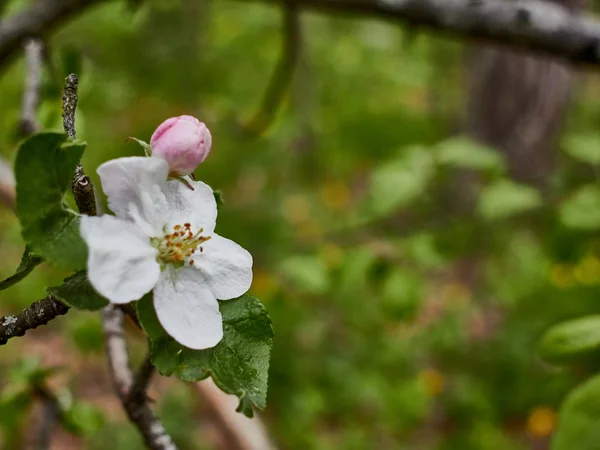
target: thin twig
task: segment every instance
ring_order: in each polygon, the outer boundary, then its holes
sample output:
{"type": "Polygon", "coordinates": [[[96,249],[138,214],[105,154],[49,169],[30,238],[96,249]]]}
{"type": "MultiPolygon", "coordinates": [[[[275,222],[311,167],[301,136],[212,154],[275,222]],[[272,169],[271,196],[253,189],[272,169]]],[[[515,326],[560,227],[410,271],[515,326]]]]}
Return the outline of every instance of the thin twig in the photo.
{"type": "MultiPolygon", "coordinates": [[[[46,298],[37,301],[30,305],[20,313],[16,315],[12,315],[0,316],[0,346],[6,344],[9,339],[22,336],[29,330],[46,324],[59,316],[64,315],[69,311],[70,307],[49,294],[46,298]]],[[[139,322],[133,314],[131,310],[124,310],[126,315],[129,316],[134,323],[139,324],[139,322]]]]}
{"type": "Polygon", "coordinates": [[[120,398],[126,398],[131,388],[133,375],[129,364],[129,360],[124,336],[123,321],[123,313],[112,305],[108,305],[103,311],[102,318],[105,335],[105,341],[113,384],[120,398]]]}
{"type": "Polygon", "coordinates": [[[263,423],[257,415],[251,419],[235,411],[239,401],[235,396],[226,394],[218,388],[211,378],[210,378],[194,384],[193,387],[202,397],[203,401],[208,408],[215,425],[219,428],[225,440],[225,447],[229,450],[272,450],[276,449],[275,444],[271,441],[263,423]]]}
{"type": "Polygon", "coordinates": [[[26,67],[27,71],[26,78],[25,87],[22,99],[21,116],[19,127],[20,132],[23,136],[27,136],[38,131],[40,127],[37,118],[37,110],[40,100],[40,94],[42,79],[43,51],[43,43],[38,39],[31,39],[26,42],[24,49],[25,51],[26,67]]]}
{"type": "Polygon", "coordinates": [[[38,446],[38,450],[46,450],[50,447],[51,433],[58,421],[60,414],[60,410],[56,401],[56,399],[51,396],[42,396],[43,412],[42,420],[38,431],[39,435],[38,446]]]}
{"type": "Polygon", "coordinates": [[[63,127],[69,138],[73,140],[76,138],[75,119],[76,110],[78,102],[78,78],[76,74],[69,74],[65,80],[62,101],[62,107],[63,127]]]}
{"type": "Polygon", "coordinates": [[[15,186],[15,178],[9,163],[2,158],[0,158],[0,204],[2,204],[8,208],[14,210],[15,206],[16,197],[15,186]]]}
{"type": "MultiPolygon", "coordinates": [[[[149,406],[145,391],[140,394],[134,395],[134,377],[130,367],[128,354],[124,336],[123,323],[124,314],[121,309],[113,305],[109,305],[103,311],[102,316],[105,335],[106,349],[110,372],[114,387],[130,420],[134,423],[142,435],[147,446],[151,450],[177,450],[176,446],[149,406]]],[[[146,360],[142,366],[137,382],[141,386],[147,385],[152,372],[147,366],[150,362],[146,360]]]]}
{"type": "Polygon", "coordinates": [[[92,216],[97,215],[97,207],[93,184],[90,178],[86,174],[81,163],[81,161],[77,166],[71,184],[71,189],[77,206],[80,213],[92,216]]]}
{"type": "Polygon", "coordinates": [[[19,336],[23,336],[27,330],[37,328],[38,326],[45,325],[51,320],[68,312],[69,307],[49,294],[46,298],[36,301],[19,314],[15,315],[9,315],[0,317],[0,345],[6,344],[9,339],[19,336]]]}
{"type": "Polygon", "coordinates": [[[132,385],[130,388],[128,396],[128,401],[137,401],[136,397],[140,397],[146,398],[147,394],[147,390],[155,371],[154,365],[152,364],[150,352],[139,368],[136,374],[132,385]]]}
{"type": "Polygon", "coordinates": [[[301,31],[301,23],[298,8],[294,2],[286,0],[282,2],[283,24],[283,45],[280,59],[274,71],[258,111],[245,127],[246,131],[252,135],[259,135],[266,131],[276,117],[276,114],[284,100],[294,74],[300,56],[302,40],[301,31]]]}
{"type": "MultiPolygon", "coordinates": [[[[97,214],[96,203],[93,184],[90,178],[86,174],[80,161],[77,167],[72,180],[71,187],[78,208],[81,213],[92,216],[97,214]]],[[[76,74],[69,74],[65,80],[62,102],[62,113],[64,129],[70,139],[76,139],[75,121],[75,117],[78,100],[78,78],[76,74]]]]}
{"type": "Polygon", "coordinates": [[[52,432],[54,428],[60,419],[62,412],[56,396],[43,385],[34,387],[34,393],[39,401],[40,410],[36,413],[39,415],[35,418],[36,424],[29,434],[30,443],[24,450],[48,450],[50,447],[52,432]]]}

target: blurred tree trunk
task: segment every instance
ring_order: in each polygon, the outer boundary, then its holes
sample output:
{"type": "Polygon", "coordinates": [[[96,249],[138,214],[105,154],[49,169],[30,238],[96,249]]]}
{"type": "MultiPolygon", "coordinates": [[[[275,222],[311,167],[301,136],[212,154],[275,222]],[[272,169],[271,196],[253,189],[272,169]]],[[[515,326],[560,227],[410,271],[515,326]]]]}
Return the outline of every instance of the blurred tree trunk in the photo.
{"type": "MultiPolygon", "coordinates": [[[[551,177],[559,138],[562,130],[575,80],[575,72],[565,64],[549,57],[534,55],[486,45],[479,45],[468,48],[467,69],[467,105],[465,131],[473,138],[503,153],[509,173],[516,181],[536,186],[544,191],[551,177]]],[[[476,172],[467,170],[457,172],[451,182],[450,188],[445,190],[446,200],[444,204],[447,211],[469,214],[475,209],[482,180],[476,172]]],[[[482,280],[483,254],[478,253],[485,248],[475,243],[472,253],[454,265],[454,275],[457,281],[476,291],[482,280]]],[[[577,10],[583,9],[585,0],[551,0],[577,10]]],[[[491,331],[486,324],[478,335],[485,336],[491,331]]],[[[495,313],[489,304],[484,313],[495,313]]],[[[482,298],[481,304],[486,304],[489,299],[482,298]]]]}
{"type": "MultiPolygon", "coordinates": [[[[568,66],[549,57],[534,56],[505,49],[479,46],[469,50],[467,81],[468,101],[466,130],[472,137],[503,152],[510,173],[516,180],[542,187],[546,185],[552,170],[555,152],[573,87],[574,73],[568,66]]],[[[585,0],[554,0],[570,8],[581,9],[585,0]]]]}

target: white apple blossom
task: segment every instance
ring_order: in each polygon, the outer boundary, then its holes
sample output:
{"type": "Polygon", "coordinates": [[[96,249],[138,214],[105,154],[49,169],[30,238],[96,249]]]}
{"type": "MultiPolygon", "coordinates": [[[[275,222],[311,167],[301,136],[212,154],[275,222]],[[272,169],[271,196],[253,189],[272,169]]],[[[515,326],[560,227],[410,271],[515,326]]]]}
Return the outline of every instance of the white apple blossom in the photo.
{"type": "Polygon", "coordinates": [[[127,157],[110,161],[98,167],[103,189],[107,196],[109,207],[116,215],[82,216],[81,233],[89,248],[88,277],[93,287],[112,303],[122,304],[137,300],[153,289],[154,305],[159,321],[167,332],[182,345],[194,349],[214,347],[223,337],[222,320],[217,301],[239,297],[249,289],[252,279],[252,258],[250,253],[234,242],[214,233],[217,214],[217,208],[212,189],[204,183],[188,180],[189,186],[178,180],[168,180],[169,166],[163,159],[155,157],[127,157]]]}

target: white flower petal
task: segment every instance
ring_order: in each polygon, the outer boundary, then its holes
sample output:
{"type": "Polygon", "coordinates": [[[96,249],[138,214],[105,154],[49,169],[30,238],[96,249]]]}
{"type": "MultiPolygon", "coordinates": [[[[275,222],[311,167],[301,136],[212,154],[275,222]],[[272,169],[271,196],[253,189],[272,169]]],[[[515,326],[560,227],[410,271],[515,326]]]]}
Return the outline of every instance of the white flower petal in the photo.
{"type": "Polygon", "coordinates": [[[149,239],[133,223],[121,220],[113,216],[106,215],[98,217],[92,217],[83,215],[81,219],[81,235],[89,246],[88,267],[88,277],[93,287],[102,295],[113,303],[127,303],[140,298],[152,289],[157,282],[160,274],[160,267],[156,260],[157,250],[151,246],[149,239]]]}
{"type": "Polygon", "coordinates": [[[222,339],[223,333],[222,320],[217,301],[204,280],[202,274],[192,268],[186,267],[176,270],[169,265],[162,273],[159,281],[154,290],[154,305],[158,319],[168,334],[181,344],[192,349],[204,349],[213,347],[222,339]]]}
{"type": "Polygon", "coordinates": [[[140,226],[145,227],[147,233],[151,233],[147,229],[149,224],[153,228],[151,234],[156,234],[162,227],[164,220],[163,212],[165,201],[161,188],[166,182],[169,170],[168,165],[163,159],[155,157],[126,157],[115,159],[102,164],[97,171],[101,179],[103,189],[108,198],[108,205],[117,217],[128,220],[135,220],[141,222],[140,226]]]}
{"type": "Polygon", "coordinates": [[[197,182],[187,179],[193,190],[182,182],[177,180],[169,180],[164,188],[168,207],[167,217],[169,222],[170,228],[178,224],[191,223],[193,231],[203,228],[205,234],[210,234],[214,230],[217,216],[217,207],[212,188],[203,182],[197,182]]]}
{"type": "Polygon", "coordinates": [[[238,297],[248,291],[252,281],[252,255],[239,244],[213,233],[211,239],[202,244],[203,252],[194,254],[194,267],[202,272],[213,294],[221,301],[238,297]]]}

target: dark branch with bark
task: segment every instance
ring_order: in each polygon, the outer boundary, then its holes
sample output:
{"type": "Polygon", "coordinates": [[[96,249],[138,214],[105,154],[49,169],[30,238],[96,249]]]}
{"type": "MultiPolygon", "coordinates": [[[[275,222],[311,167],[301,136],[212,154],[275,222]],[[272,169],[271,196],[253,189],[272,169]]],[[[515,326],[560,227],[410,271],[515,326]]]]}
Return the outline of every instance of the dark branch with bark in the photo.
{"type": "Polygon", "coordinates": [[[75,119],[76,110],[78,102],[78,78],[76,74],[71,74],[66,77],[62,99],[62,107],[63,127],[69,138],[73,140],[76,138],[75,119]]]}
{"type": "Polygon", "coordinates": [[[129,401],[137,401],[141,395],[145,399],[147,390],[155,371],[151,360],[151,356],[149,353],[138,370],[137,374],[136,374],[131,387],[129,391],[128,398],[129,401]]]}
{"type": "MultiPolygon", "coordinates": [[[[71,183],[71,188],[78,208],[80,213],[93,216],[97,214],[96,203],[93,184],[90,178],[86,174],[80,161],[77,167],[71,183]]],[[[75,122],[75,117],[78,100],[78,78],[76,74],[69,74],[65,80],[62,102],[62,113],[64,129],[70,139],[76,139],[75,122]]]]}
{"type": "Polygon", "coordinates": [[[129,364],[129,359],[124,335],[123,322],[124,314],[121,309],[113,305],[108,305],[103,312],[103,325],[105,333],[106,349],[111,377],[116,391],[129,418],[136,426],[142,435],[147,447],[151,450],[177,450],[176,446],[149,406],[146,389],[153,372],[149,358],[143,363],[135,379],[129,364]]]}
{"type": "Polygon", "coordinates": [[[36,301],[19,314],[0,317],[0,345],[6,344],[9,339],[19,336],[23,336],[28,330],[36,328],[47,323],[55,318],[68,312],[69,307],[50,295],[43,299],[36,301]]]}
{"type": "MultiPolygon", "coordinates": [[[[513,1],[495,0],[285,0],[301,9],[319,11],[327,13],[369,16],[450,33],[462,37],[494,43],[551,55],[578,65],[600,65],[600,21],[590,17],[586,17],[564,6],[537,0],[517,0],[513,1]]],[[[64,22],[104,0],[39,0],[20,14],[8,17],[0,22],[0,67],[17,54],[28,38],[46,36],[64,22]]],[[[281,3],[281,0],[240,0],[244,2],[260,2],[281,3]]]]}
{"type": "Polygon", "coordinates": [[[74,17],[93,6],[102,2],[104,0],[39,0],[30,7],[19,14],[4,18],[0,23],[0,68],[18,54],[20,50],[29,38],[38,38],[46,36],[64,22],[74,17]]]}
{"type": "MultiPolygon", "coordinates": [[[[454,34],[458,36],[485,41],[552,55],[575,64],[600,65],[600,21],[580,14],[566,7],[537,0],[518,0],[514,1],[494,0],[285,0],[301,9],[312,10],[328,13],[370,16],[454,34]]],[[[20,14],[5,18],[0,23],[0,67],[18,53],[28,38],[44,36],[53,31],[58,25],[104,0],[40,0],[20,14]]],[[[240,0],[246,2],[262,2],[281,3],[281,0],[240,0]]]]}
{"type": "Polygon", "coordinates": [[[24,450],[50,450],[52,433],[61,418],[62,412],[59,402],[55,395],[43,383],[40,385],[35,385],[33,391],[34,395],[38,401],[38,407],[32,411],[33,419],[29,426],[30,431],[27,436],[27,441],[24,450]]]}
{"type": "MultiPolygon", "coordinates": [[[[600,21],[590,17],[586,17],[564,6],[537,0],[517,0],[513,1],[497,0],[289,0],[303,10],[310,10],[328,13],[375,17],[394,22],[402,22],[408,25],[428,28],[437,31],[449,33],[461,37],[489,42],[539,53],[545,53],[578,65],[600,65],[600,21]]],[[[244,2],[261,2],[280,3],[276,0],[240,0],[244,2]]]]}

